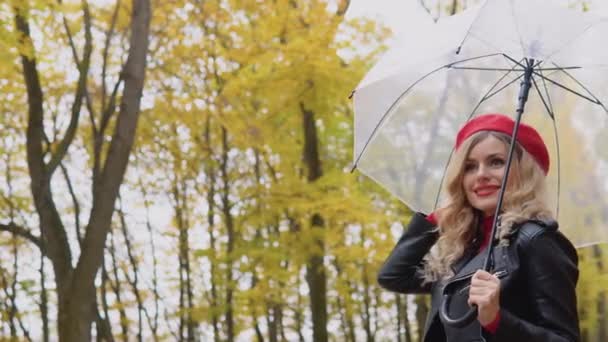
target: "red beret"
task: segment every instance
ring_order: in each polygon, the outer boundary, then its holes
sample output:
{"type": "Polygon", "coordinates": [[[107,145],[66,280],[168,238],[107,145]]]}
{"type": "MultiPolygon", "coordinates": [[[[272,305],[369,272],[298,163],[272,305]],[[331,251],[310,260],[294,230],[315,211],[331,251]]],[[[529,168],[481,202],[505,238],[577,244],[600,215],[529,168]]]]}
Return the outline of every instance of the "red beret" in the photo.
{"type": "MultiPolygon", "coordinates": [[[[516,121],[505,115],[501,114],[485,114],[476,117],[465,124],[460,130],[457,135],[456,142],[456,149],[469,137],[473,134],[480,131],[491,131],[500,132],[511,136],[516,121]]],[[[550,162],[549,154],[546,146],[539,133],[532,127],[521,122],[520,124],[516,140],[527,152],[531,154],[547,175],[549,170],[550,162]]]]}

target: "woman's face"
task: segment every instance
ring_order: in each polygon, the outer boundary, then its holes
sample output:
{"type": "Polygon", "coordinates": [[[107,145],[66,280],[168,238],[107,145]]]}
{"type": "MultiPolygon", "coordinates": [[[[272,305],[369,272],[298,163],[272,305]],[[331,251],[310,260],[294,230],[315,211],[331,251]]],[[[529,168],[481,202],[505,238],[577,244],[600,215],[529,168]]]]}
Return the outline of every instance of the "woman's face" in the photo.
{"type": "Polygon", "coordinates": [[[481,211],[487,216],[494,215],[498,200],[500,189],[506,166],[507,154],[507,147],[505,143],[495,137],[490,135],[472,148],[464,163],[463,178],[463,186],[468,202],[475,208],[481,211]]]}

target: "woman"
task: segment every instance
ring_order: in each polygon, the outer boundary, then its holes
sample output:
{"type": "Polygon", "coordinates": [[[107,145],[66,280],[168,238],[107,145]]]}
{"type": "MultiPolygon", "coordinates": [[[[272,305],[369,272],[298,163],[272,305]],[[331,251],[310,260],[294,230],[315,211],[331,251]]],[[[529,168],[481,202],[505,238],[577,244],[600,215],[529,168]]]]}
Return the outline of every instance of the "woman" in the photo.
{"type": "Polygon", "coordinates": [[[494,270],[490,273],[482,270],[498,200],[499,192],[505,169],[514,121],[505,115],[487,114],[479,116],[465,124],[458,133],[454,154],[446,173],[446,200],[443,206],[427,217],[420,213],[414,215],[407,229],[379,272],[378,279],[381,286],[389,290],[402,293],[431,293],[431,305],[424,332],[424,341],[495,341],[516,342],[578,341],[580,337],[576,307],[575,287],[578,278],[577,255],[573,246],[557,229],[557,225],[545,203],[545,177],[549,169],[549,153],[538,132],[528,125],[520,124],[515,150],[499,220],[498,232],[492,256],[494,270]],[[462,328],[455,328],[445,324],[438,313],[444,292],[454,293],[450,303],[450,318],[460,317],[474,304],[478,309],[478,319],[462,328]]]}

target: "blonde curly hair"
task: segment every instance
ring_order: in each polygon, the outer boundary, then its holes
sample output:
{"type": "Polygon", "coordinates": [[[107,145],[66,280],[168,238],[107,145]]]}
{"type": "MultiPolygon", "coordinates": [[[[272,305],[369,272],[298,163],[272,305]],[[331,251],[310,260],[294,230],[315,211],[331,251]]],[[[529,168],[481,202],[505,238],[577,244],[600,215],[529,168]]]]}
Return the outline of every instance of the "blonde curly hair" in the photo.
{"type": "MultiPolygon", "coordinates": [[[[446,197],[443,205],[435,211],[440,234],[438,241],[425,258],[423,273],[425,280],[430,282],[451,277],[453,273],[450,267],[462,256],[467,248],[471,248],[474,244],[474,240],[478,235],[480,212],[471,206],[467,199],[463,188],[464,164],[472,148],[482,141],[492,136],[504,143],[507,149],[512,137],[502,133],[490,131],[480,131],[470,136],[454,153],[446,171],[444,190],[446,197]]],[[[515,149],[499,222],[498,235],[501,244],[508,244],[508,239],[512,232],[512,227],[518,223],[533,219],[548,220],[553,218],[553,214],[548,208],[546,197],[545,173],[531,155],[517,143],[515,149]]]]}

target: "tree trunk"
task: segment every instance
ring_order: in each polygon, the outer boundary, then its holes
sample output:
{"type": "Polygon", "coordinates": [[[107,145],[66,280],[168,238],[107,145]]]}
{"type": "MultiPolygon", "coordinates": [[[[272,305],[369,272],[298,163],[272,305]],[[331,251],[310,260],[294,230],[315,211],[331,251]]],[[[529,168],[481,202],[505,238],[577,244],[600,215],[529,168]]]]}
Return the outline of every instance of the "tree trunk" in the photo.
{"type": "MultiPolygon", "coordinates": [[[[83,4],[86,26],[85,54],[82,61],[78,61],[80,74],[77,91],[72,108],[72,118],[64,138],[51,153],[45,149],[43,93],[35,57],[20,55],[28,102],[28,118],[26,150],[31,192],[40,225],[44,252],[52,262],[56,285],[58,305],[58,315],[57,322],[60,341],[90,341],[92,324],[95,319],[95,279],[102,262],[106,238],[109,231],[116,198],[126,170],[138,120],[145,73],[151,12],[149,0],[133,0],[131,26],[131,38],[127,61],[121,74],[124,83],[119,114],[116,121],[113,134],[102,171],[94,181],[91,212],[76,268],[72,266],[72,255],[65,228],[56,207],[51,188],[52,175],[64,157],[74,137],[85,91],[91,47],[90,18],[87,3],[83,4]]],[[[23,8],[15,8],[15,27],[21,35],[21,43],[32,46],[28,17],[23,8]]]]}
{"type": "Polygon", "coordinates": [[[139,342],[143,342],[143,320],[142,315],[146,313],[139,288],[138,281],[139,283],[139,275],[138,268],[139,266],[133,253],[133,248],[131,243],[131,239],[128,233],[128,229],[127,224],[122,206],[122,198],[118,212],[121,225],[121,229],[125,243],[128,259],[133,272],[133,279],[130,278],[129,272],[125,271],[124,275],[127,281],[130,285],[137,303],[137,328],[136,340],[139,342]]]}
{"type": "Polygon", "coordinates": [[[105,341],[103,342],[113,341],[113,335],[110,323],[109,322],[109,307],[106,294],[107,284],[109,280],[107,270],[106,270],[105,262],[102,263],[101,276],[100,296],[101,300],[101,304],[104,315],[102,318],[98,311],[97,324],[97,333],[98,331],[97,341],[105,341]]]}
{"type": "MultiPolygon", "coordinates": [[[[298,342],[304,342],[305,340],[302,332],[304,324],[303,312],[301,310],[302,306],[302,296],[298,290],[297,293],[297,305],[293,308],[295,325],[295,329],[298,335],[298,342]]],[[[298,280],[296,285],[298,289],[301,285],[301,281],[298,275],[298,280]]]]}
{"type": "MultiPolygon", "coordinates": [[[[207,117],[204,135],[204,149],[208,151],[207,158],[205,162],[205,172],[209,180],[209,187],[206,196],[208,208],[207,215],[207,221],[209,238],[210,250],[213,253],[216,251],[216,241],[214,233],[215,219],[215,191],[216,177],[212,162],[213,158],[213,151],[211,147],[211,121],[210,117],[207,117]]],[[[218,307],[219,303],[217,284],[216,258],[214,254],[212,254],[210,262],[210,271],[211,297],[210,301],[211,307],[218,307]]],[[[218,342],[221,340],[218,314],[214,310],[211,314],[211,319],[213,330],[214,341],[218,342]]]]}
{"type": "Polygon", "coordinates": [[[423,338],[424,328],[426,321],[427,316],[429,311],[428,300],[425,295],[417,295],[415,299],[416,307],[416,317],[418,337],[418,341],[422,341],[423,338]]]}
{"type": "Polygon", "coordinates": [[[228,173],[228,164],[229,160],[228,155],[229,148],[228,143],[228,133],[226,128],[222,126],[222,159],[220,169],[223,186],[221,195],[222,201],[222,210],[227,231],[226,286],[226,307],[225,316],[227,340],[231,342],[235,340],[234,313],[233,300],[234,288],[233,269],[234,247],[236,236],[233,216],[231,212],[231,203],[229,198],[230,194],[230,181],[228,173]]]}
{"type": "Polygon", "coordinates": [[[156,253],[156,245],[150,217],[150,210],[148,202],[148,197],[146,189],[140,178],[139,183],[140,189],[142,193],[144,206],[146,213],[146,226],[149,237],[152,256],[152,290],[154,297],[154,316],[146,315],[147,319],[152,335],[153,341],[158,341],[159,300],[161,299],[158,290],[158,263],[156,253]]]}
{"type": "Polygon", "coordinates": [[[193,299],[190,264],[190,246],[189,235],[188,204],[187,186],[184,179],[177,175],[174,184],[173,194],[174,198],[175,214],[179,236],[178,248],[179,252],[178,258],[179,264],[180,294],[180,339],[192,342],[195,338],[195,325],[192,317],[193,305],[193,299]]]}
{"type": "Polygon", "coordinates": [[[129,342],[129,320],[126,313],[125,306],[122,299],[122,284],[118,273],[119,267],[118,262],[116,256],[116,250],[115,235],[113,232],[111,236],[110,254],[112,262],[112,271],[114,278],[114,282],[112,286],[112,281],[109,277],[108,279],[114,292],[115,300],[119,314],[120,321],[119,324],[121,328],[122,332],[121,337],[124,342],[129,342]]]}
{"type": "MultiPolygon", "coordinates": [[[[5,278],[4,274],[0,274],[3,278],[2,282],[7,302],[7,315],[10,334],[10,340],[18,340],[17,326],[16,321],[18,313],[16,299],[16,286],[18,274],[18,258],[17,239],[14,234],[11,239],[13,250],[12,249],[13,257],[13,272],[11,280],[5,278]]],[[[7,275],[10,276],[10,275],[7,271],[7,275]]]]}
{"type": "MultiPolygon", "coordinates": [[[[324,241],[320,238],[316,238],[317,252],[313,251],[308,260],[306,278],[308,284],[310,295],[310,303],[313,328],[313,340],[316,342],[328,342],[327,322],[328,318],[327,309],[327,283],[324,262],[324,241]]],[[[314,182],[322,176],[321,162],[319,152],[319,144],[315,122],[315,117],[314,112],[306,109],[304,104],[300,103],[303,119],[304,145],[303,157],[307,170],[307,178],[310,183],[314,182]]],[[[314,231],[323,229],[324,223],[323,218],[317,213],[313,213],[311,220],[312,234],[315,236],[321,236],[314,231]]]]}
{"type": "MultiPolygon", "coordinates": [[[[599,295],[597,304],[598,316],[598,336],[597,341],[608,341],[608,325],[607,308],[608,304],[607,293],[606,289],[602,289],[599,295]]],[[[593,256],[596,260],[597,265],[598,269],[598,274],[604,274],[604,270],[603,255],[601,247],[598,245],[593,245],[593,256]]]]}
{"type": "MultiPolygon", "coordinates": [[[[366,341],[371,342],[375,340],[375,334],[372,330],[371,323],[371,301],[370,286],[368,278],[368,273],[367,268],[365,262],[362,267],[363,296],[363,308],[362,317],[364,329],[366,333],[366,341]]],[[[366,237],[362,234],[361,239],[361,246],[363,246],[366,237]]]]}
{"type": "Polygon", "coordinates": [[[398,294],[395,294],[397,312],[397,316],[398,336],[399,341],[405,340],[405,342],[413,342],[411,331],[411,325],[407,313],[408,309],[407,296],[398,294]]]}
{"type": "Polygon", "coordinates": [[[403,342],[403,326],[405,323],[404,316],[408,316],[401,313],[404,312],[404,309],[401,296],[397,293],[394,294],[395,298],[395,302],[396,304],[395,306],[397,315],[396,336],[396,340],[399,342],[403,342]]]}
{"type": "Polygon", "coordinates": [[[42,330],[43,342],[49,342],[49,330],[48,307],[48,301],[46,285],[46,279],[44,263],[44,257],[41,252],[40,261],[40,267],[39,271],[40,275],[40,285],[41,289],[40,296],[40,312],[42,323],[42,330]]]}
{"type": "MultiPolygon", "coordinates": [[[[349,303],[349,298],[352,298],[352,289],[353,287],[349,281],[350,275],[344,274],[340,265],[340,259],[336,256],[333,263],[339,282],[341,277],[345,279],[343,280],[347,285],[348,292],[343,294],[339,293],[336,299],[342,325],[342,332],[346,341],[354,342],[356,341],[355,328],[355,324],[353,318],[353,313],[352,304],[349,303]]],[[[363,316],[361,320],[365,320],[363,316]]]]}

